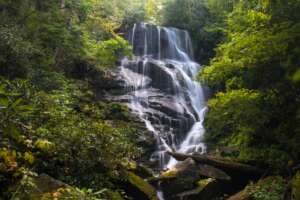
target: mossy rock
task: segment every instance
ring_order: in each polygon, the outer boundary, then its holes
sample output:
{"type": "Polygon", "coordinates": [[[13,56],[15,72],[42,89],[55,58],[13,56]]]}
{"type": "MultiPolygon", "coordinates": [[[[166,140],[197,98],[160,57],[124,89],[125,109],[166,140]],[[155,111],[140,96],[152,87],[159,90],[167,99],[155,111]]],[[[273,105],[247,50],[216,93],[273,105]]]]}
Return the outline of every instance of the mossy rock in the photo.
{"type": "Polygon", "coordinates": [[[147,199],[152,200],[158,200],[155,188],[142,178],[141,177],[137,175],[132,172],[128,172],[128,180],[130,184],[141,192],[145,195],[147,199]]]}
{"type": "Polygon", "coordinates": [[[176,177],[176,176],[178,172],[179,171],[174,170],[170,169],[172,170],[169,170],[165,172],[162,173],[160,177],[163,179],[167,179],[176,177]]]}
{"type": "Polygon", "coordinates": [[[57,199],[55,200],[66,199],[84,199],[85,197],[84,195],[79,192],[74,188],[45,174],[42,174],[38,176],[31,176],[26,178],[26,181],[24,178],[16,188],[19,188],[13,193],[15,194],[13,198],[15,200],[52,200],[57,199]]]}
{"type": "Polygon", "coordinates": [[[209,184],[215,181],[215,179],[209,178],[207,179],[203,179],[199,181],[198,180],[197,186],[198,184],[198,189],[197,187],[198,192],[200,192],[209,184]]]}
{"type": "MultiPolygon", "coordinates": [[[[191,196],[195,196],[199,198],[199,194],[203,188],[209,188],[217,186],[219,187],[221,182],[226,182],[231,179],[226,173],[212,166],[208,165],[198,164],[191,158],[188,158],[183,161],[178,163],[172,168],[167,171],[162,173],[159,177],[153,179],[152,182],[160,182],[160,185],[164,192],[165,197],[168,198],[179,195],[188,196],[191,198],[191,196]],[[218,181],[212,181],[215,183],[211,184],[209,182],[204,182],[210,180],[220,180],[218,181]],[[195,189],[197,187],[197,183],[200,183],[199,188],[195,189]],[[199,182],[200,178],[202,180],[199,182]],[[214,184],[217,182],[218,184],[214,184]],[[209,185],[209,187],[206,186],[209,185]]],[[[205,191],[211,191],[210,190],[205,191]]]]}
{"type": "Polygon", "coordinates": [[[187,159],[178,163],[171,169],[166,172],[162,173],[160,177],[157,178],[160,180],[160,185],[164,192],[165,197],[168,198],[177,194],[194,189],[198,180],[202,177],[199,173],[199,169],[194,160],[190,158],[187,159]]]}
{"type": "Polygon", "coordinates": [[[292,183],[291,199],[292,200],[300,200],[300,171],[298,171],[293,178],[292,183]]]}

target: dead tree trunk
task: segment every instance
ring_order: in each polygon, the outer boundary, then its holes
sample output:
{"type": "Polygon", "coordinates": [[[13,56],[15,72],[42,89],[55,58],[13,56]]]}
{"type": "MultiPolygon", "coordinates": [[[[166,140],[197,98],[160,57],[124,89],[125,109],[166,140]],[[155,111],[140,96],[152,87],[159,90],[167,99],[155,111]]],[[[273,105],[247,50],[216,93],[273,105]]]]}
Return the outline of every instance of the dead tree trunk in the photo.
{"type": "Polygon", "coordinates": [[[256,175],[262,175],[264,172],[264,170],[258,168],[253,166],[225,159],[215,157],[206,155],[192,155],[177,153],[173,152],[169,152],[167,153],[176,159],[176,160],[181,161],[182,161],[188,158],[192,158],[194,160],[198,163],[210,165],[225,171],[232,171],[239,172],[256,175]]]}

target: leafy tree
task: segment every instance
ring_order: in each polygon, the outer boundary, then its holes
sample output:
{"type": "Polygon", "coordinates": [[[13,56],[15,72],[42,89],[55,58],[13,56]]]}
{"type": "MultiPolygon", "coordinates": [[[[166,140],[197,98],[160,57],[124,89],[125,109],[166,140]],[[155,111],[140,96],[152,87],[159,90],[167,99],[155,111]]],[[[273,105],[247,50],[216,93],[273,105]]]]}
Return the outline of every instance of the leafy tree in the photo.
{"type": "Polygon", "coordinates": [[[184,1],[180,0],[172,0],[170,1],[166,1],[164,5],[163,10],[162,24],[166,26],[171,26],[187,30],[190,34],[192,38],[194,49],[195,47],[195,56],[198,61],[203,64],[207,63],[210,58],[214,56],[214,49],[222,37],[222,32],[214,27],[213,26],[217,19],[214,15],[209,9],[207,5],[205,0],[188,0],[184,1]]]}
{"type": "MultiPolygon", "coordinates": [[[[299,101],[299,84],[296,77],[300,61],[299,56],[299,17],[295,10],[299,7],[299,2],[293,0],[284,3],[280,1],[259,1],[239,1],[233,5],[233,10],[227,14],[225,29],[226,39],[218,46],[216,57],[212,59],[209,65],[201,72],[200,79],[214,90],[216,94],[208,103],[211,110],[206,119],[207,131],[207,139],[211,138],[224,145],[238,145],[241,149],[241,157],[249,159],[259,155],[272,163],[271,157],[278,151],[283,151],[295,160],[299,158],[299,152],[294,146],[299,137],[298,119],[299,101]],[[252,94],[245,91],[255,91],[260,98],[254,101],[252,94]],[[244,138],[247,142],[238,143],[233,141],[239,141],[244,138]],[[243,151],[250,147],[252,151],[243,151]],[[225,131],[227,137],[221,136],[225,131]],[[273,153],[265,153],[272,149],[273,153]],[[290,8],[290,12],[283,11],[290,8]],[[245,99],[240,97],[245,94],[245,99]],[[269,144],[272,148],[264,145],[269,144]]],[[[284,157],[281,164],[288,163],[284,157]]]]}
{"type": "MultiPolygon", "coordinates": [[[[73,0],[47,1],[0,1],[0,78],[0,183],[7,186],[0,189],[1,197],[10,198],[13,193],[9,189],[30,174],[47,173],[55,178],[62,180],[76,187],[93,188],[97,191],[107,188],[98,198],[121,199],[122,195],[115,191],[120,190],[114,183],[123,178],[122,173],[125,169],[124,164],[139,156],[140,152],[135,143],[136,125],[132,123],[126,109],[119,105],[110,104],[96,98],[99,85],[92,84],[100,79],[103,84],[103,75],[108,68],[113,68],[120,57],[130,55],[131,49],[127,41],[120,36],[136,20],[144,18],[144,12],[137,9],[144,6],[143,2],[138,1],[73,0]],[[130,20],[131,14],[139,17],[139,19],[130,20]]],[[[92,198],[96,195],[90,190],[79,190],[92,198]]]]}

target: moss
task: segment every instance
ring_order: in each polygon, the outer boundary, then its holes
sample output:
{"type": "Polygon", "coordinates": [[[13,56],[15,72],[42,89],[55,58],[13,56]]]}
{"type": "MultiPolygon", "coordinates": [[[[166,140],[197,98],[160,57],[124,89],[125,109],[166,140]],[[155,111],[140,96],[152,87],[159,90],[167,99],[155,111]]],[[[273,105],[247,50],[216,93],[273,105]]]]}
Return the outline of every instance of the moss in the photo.
{"type": "Polygon", "coordinates": [[[292,200],[300,200],[300,171],[298,171],[294,177],[292,181],[292,200]]]}
{"type": "Polygon", "coordinates": [[[154,187],[140,177],[131,172],[128,172],[128,179],[130,183],[136,187],[141,191],[151,200],[157,200],[156,189],[155,191],[154,187]]]}
{"type": "Polygon", "coordinates": [[[160,177],[163,178],[171,178],[176,177],[177,173],[177,171],[175,170],[169,170],[167,171],[163,173],[162,173],[160,177]]]}
{"type": "Polygon", "coordinates": [[[197,191],[198,193],[202,191],[206,186],[214,181],[215,181],[215,179],[209,178],[207,179],[201,179],[201,180],[197,182],[198,188],[197,186],[197,191]]]}

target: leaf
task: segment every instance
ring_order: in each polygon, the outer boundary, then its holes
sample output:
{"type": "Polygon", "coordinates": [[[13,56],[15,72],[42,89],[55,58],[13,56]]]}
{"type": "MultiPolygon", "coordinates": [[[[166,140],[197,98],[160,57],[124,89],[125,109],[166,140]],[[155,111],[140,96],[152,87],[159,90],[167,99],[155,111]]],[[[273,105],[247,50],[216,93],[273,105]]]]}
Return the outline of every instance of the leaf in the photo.
{"type": "Polygon", "coordinates": [[[7,86],[3,84],[1,85],[0,86],[0,94],[4,93],[5,91],[5,87],[7,86]]]}
{"type": "Polygon", "coordinates": [[[293,81],[295,82],[299,82],[300,80],[300,69],[298,69],[294,74],[292,78],[293,81]]]}
{"type": "Polygon", "coordinates": [[[4,127],[3,132],[4,130],[4,134],[8,135],[8,136],[17,141],[19,141],[21,139],[21,135],[19,130],[17,126],[14,123],[8,122],[8,124],[4,127]]]}
{"type": "Polygon", "coordinates": [[[23,157],[25,161],[26,161],[30,164],[33,164],[35,160],[35,159],[32,153],[30,152],[25,152],[24,155],[24,157],[23,157]]]}
{"type": "Polygon", "coordinates": [[[24,99],[20,98],[18,99],[8,107],[11,109],[17,108],[15,107],[18,106],[23,100],[24,99]]]}
{"type": "Polygon", "coordinates": [[[26,116],[32,114],[33,110],[34,110],[32,106],[30,105],[20,105],[22,106],[18,106],[16,109],[17,113],[18,111],[19,116],[26,116]]]}
{"type": "Polygon", "coordinates": [[[104,192],[108,190],[106,189],[105,188],[101,190],[94,193],[96,195],[104,193],[104,192]]]}
{"type": "Polygon", "coordinates": [[[9,104],[9,100],[5,98],[0,98],[0,106],[3,107],[7,108],[9,104]]]}

